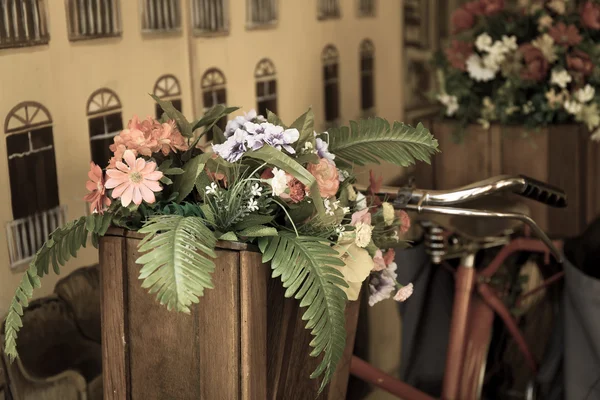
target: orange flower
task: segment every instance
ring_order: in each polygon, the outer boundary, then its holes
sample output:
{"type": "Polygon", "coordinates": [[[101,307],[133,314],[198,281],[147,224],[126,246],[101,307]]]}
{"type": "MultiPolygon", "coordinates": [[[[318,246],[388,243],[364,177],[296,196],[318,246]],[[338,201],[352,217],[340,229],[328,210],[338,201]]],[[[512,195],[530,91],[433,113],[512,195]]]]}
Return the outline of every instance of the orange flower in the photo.
{"type": "Polygon", "coordinates": [[[580,43],[582,39],[576,26],[571,24],[567,26],[565,23],[561,22],[554,26],[549,29],[548,33],[554,40],[557,44],[565,47],[570,46],[574,46],[580,43]]]}
{"type": "Polygon", "coordinates": [[[163,173],[156,170],[157,166],[155,162],[147,162],[141,157],[136,159],[135,155],[130,149],[124,152],[124,159],[127,164],[120,161],[116,162],[116,169],[107,169],[106,173],[109,177],[104,186],[108,189],[113,189],[112,196],[114,199],[121,198],[122,206],[127,207],[132,202],[137,205],[141,204],[143,200],[150,204],[155,202],[155,197],[154,193],[163,190],[158,181],[162,178],[163,173]]]}
{"type": "Polygon", "coordinates": [[[97,212],[103,215],[105,208],[111,205],[111,201],[105,194],[104,178],[102,170],[99,166],[92,162],[90,162],[90,170],[88,174],[89,179],[86,183],[86,189],[90,192],[84,198],[84,200],[90,203],[90,210],[92,213],[97,212]]]}
{"type": "Polygon", "coordinates": [[[157,141],[157,148],[152,150],[155,152],[162,151],[163,155],[168,155],[170,151],[177,152],[177,150],[184,151],[188,150],[188,145],[185,139],[178,130],[175,122],[172,120],[167,123],[159,124],[152,127],[152,138],[157,141]]]}
{"type": "Polygon", "coordinates": [[[328,160],[324,158],[321,158],[318,164],[309,163],[307,169],[315,178],[317,182],[321,196],[324,197],[330,197],[335,196],[339,188],[339,181],[338,172],[336,166],[328,160]]]}

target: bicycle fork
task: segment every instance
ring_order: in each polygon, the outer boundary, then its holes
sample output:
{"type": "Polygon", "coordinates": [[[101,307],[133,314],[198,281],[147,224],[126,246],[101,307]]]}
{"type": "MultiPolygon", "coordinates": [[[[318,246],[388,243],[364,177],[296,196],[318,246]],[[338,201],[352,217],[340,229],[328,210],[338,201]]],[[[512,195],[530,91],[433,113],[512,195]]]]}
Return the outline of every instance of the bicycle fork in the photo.
{"type": "Polygon", "coordinates": [[[462,372],[464,362],[465,348],[465,338],[468,325],[468,320],[470,305],[475,284],[475,270],[474,266],[475,254],[471,253],[462,257],[460,265],[456,271],[455,282],[455,293],[451,321],[442,393],[442,400],[457,400],[459,395],[460,379],[462,372]]]}

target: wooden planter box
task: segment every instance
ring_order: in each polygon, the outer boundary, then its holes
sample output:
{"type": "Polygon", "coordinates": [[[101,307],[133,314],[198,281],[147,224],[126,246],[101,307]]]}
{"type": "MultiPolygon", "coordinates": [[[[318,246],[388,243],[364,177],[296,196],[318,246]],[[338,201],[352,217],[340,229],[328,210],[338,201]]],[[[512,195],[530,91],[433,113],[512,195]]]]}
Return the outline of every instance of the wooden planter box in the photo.
{"type": "Polygon", "coordinates": [[[434,135],[438,139],[441,152],[432,158],[432,166],[419,166],[417,173],[418,185],[431,188],[445,189],[459,186],[500,174],[523,174],[562,188],[567,192],[569,204],[566,209],[553,209],[537,202],[526,200],[530,208],[532,217],[544,229],[554,236],[568,236],[578,234],[600,211],[600,186],[596,183],[600,169],[599,156],[600,146],[589,139],[589,133],[579,125],[563,125],[553,126],[537,131],[526,132],[522,127],[492,125],[488,131],[477,125],[469,126],[461,143],[456,143],[453,134],[457,127],[456,123],[445,121],[433,121],[428,125],[434,135]]]}
{"type": "MultiPolygon", "coordinates": [[[[215,289],[207,290],[189,315],[169,311],[157,303],[154,295],[141,288],[141,282],[138,277],[140,267],[134,262],[139,256],[137,247],[142,235],[112,228],[100,242],[100,254],[102,293],[102,335],[104,391],[105,399],[123,400],[174,399],[205,399],[209,400],[262,399],[315,399],[319,382],[308,378],[318,362],[309,356],[310,333],[304,327],[297,300],[284,298],[281,281],[270,278],[270,268],[261,262],[261,254],[245,244],[218,242],[216,267],[213,277],[215,289]]],[[[319,399],[344,399],[349,375],[349,367],[358,315],[359,302],[350,302],[346,309],[347,346],[345,354],[332,381],[319,399]]]]}

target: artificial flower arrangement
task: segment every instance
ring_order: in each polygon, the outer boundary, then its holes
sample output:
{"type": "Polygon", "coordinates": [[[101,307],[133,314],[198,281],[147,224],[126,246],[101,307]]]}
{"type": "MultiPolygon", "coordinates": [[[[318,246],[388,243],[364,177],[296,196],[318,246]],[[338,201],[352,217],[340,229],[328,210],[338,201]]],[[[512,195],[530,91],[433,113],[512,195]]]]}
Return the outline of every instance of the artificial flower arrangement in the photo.
{"type": "Polygon", "coordinates": [[[92,213],[55,230],[31,262],[17,289],[5,322],[5,349],[11,359],[17,357],[16,341],[24,308],[51,265],[56,273],[90,239],[95,246],[111,225],[145,234],[138,249],[144,254],[139,258],[141,284],[166,308],[188,313],[205,290],[214,288],[211,281],[217,240],[256,243],[263,255],[263,262],[270,262],[273,278],[280,278],[288,297],[295,297],[306,310],[303,317],[313,337],[311,356],[322,356],[322,361],[311,377],[323,376],[321,391],[332,377],[345,345],[344,311],[347,300],[356,300],[363,282],[369,277],[370,304],[393,296],[403,301],[412,293],[412,285],[403,286],[396,282],[393,248],[405,244],[398,234],[408,228],[408,218],[374,196],[376,181],[371,186],[371,195],[358,194],[353,187],[352,167],[382,160],[405,166],[418,160],[428,162],[431,155],[437,151],[437,142],[421,124],[415,128],[398,122],[391,125],[383,119],[373,118],[318,134],[313,131],[313,115],[310,109],[289,126],[272,113],[264,117],[252,111],[229,121],[224,132],[215,123],[237,109],[217,105],[192,124],[168,102],[155,98],[165,112],[160,121],[148,117],[144,122],[134,117],[110,146],[113,156],[105,170],[92,162],[86,187],[92,213]],[[213,143],[201,146],[201,138],[212,130],[214,137],[213,143]]]}
{"type": "Polygon", "coordinates": [[[600,85],[600,45],[600,1],[586,1],[577,7],[574,0],[521,0],[509,6],[504,0],[475,0],[465,4],[452,13],[453,37],[448,47],[436,57],[434,62],[438,68],[439,88],[437,99],[443,104],[445,116],[459,120],[462,127],[477,122],[487,129],[492,122],[523,125],[528,129],[554,124],[578,122],[584,124],[596,140],[600,140],[600,94],[597,89],[600,85]]]}

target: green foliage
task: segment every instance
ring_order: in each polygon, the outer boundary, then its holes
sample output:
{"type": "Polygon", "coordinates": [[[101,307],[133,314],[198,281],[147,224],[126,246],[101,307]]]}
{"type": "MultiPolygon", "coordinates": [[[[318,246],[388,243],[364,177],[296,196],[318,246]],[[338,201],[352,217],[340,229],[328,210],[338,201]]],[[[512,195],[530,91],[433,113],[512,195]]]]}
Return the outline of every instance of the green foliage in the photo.
{"type": "Polygon", "coordinates": [[[308,307],[301,318],[307,322],[306,326],[314,337],[310,344],[313,349],[310,355],[316,357],[325,353],[321,362],[315,371],[311,374],[311,378],[317,378],[324,373],[319,392],[323,390],[334,374],[337,365],[343,354],[345,346],[345,317],[344,313],[347,297],[341,287],[348,287],[342,275],[334,266],[344,267],[344,262],[337,257],[337,252],[322,239],[313,237],[299,237],[287,232],[280,232],[280,235],[260,241],[259,246],[263,254],[263,262],[271,261],[272,277],[280,277],[286,291],[285,296],[300,299],[300,307],[308,307]]]}
{"type": "Polygon", "coordinates": [[[258,237],[262,237],[277,236],[278,232],[276,228],[264,226],[265,225],[256,225],[247,228],[238,232],[239,237],[255,238],[258,237]]]}
{"type": "Polygon", "coordinates": [[[245,216],[241,221],[234,226],[234,231],[242,231],[248,228],[258,225],[262,225],[267,224],[273,221],[274,217],[273,215],[250,214],[245,216]]]}
{"type": "Polygon", "coordinates": [[[47,240],[31,261],[28,269],[21,279],[14,296],[10,304],[5,323],[5,352],[11,361],[18,357],[16,342],[19,330],[22,326],[22,319],[24,308],[28,307],[28,301],[33,295],[34,288],[42,287],[40,278],[49,273],[49,267],[51,263],[55,273],[60,275],[60,267],[64,266],[71,257],[76,257],[78,250],[87,245],[89,221],[94,221],[91,231],[96,239],[93,243],[97,244],[97,235],[105,232],[103,220],[111,220],[107,217],[103,219],[81,217],[68,223],[52,232],[47,240]]]}
{"type": "Polygon", "coordinates": [[[177,192],[178,194],[176,202],[180,202],[188,196],[192,191],[199,176],[202,172],[206,163],[213,154],[206,153],[192,158],[186,163],[182,167],[183,171],[184,172],[176,177],[172,188],[173,192],[177,192]]]}
{"type": "Polygon", "coordinates": [[[272,124],[281,126],[285,128],[287,128],[287,127],[283,122],[277,115],[273,113],[269,110],[266,111],[267,115],[267,121],[272,124]]]}
{"type": "Polygon", "coordinates": [[[292,158],[280,151],[270,146],[264,146],[256,151],[248,152],[247,155],[252,158],[258,159],[283,170],[293,176],[305,185],[310,191],[313,202],[319,214],[324,214],[325,211],[317,183],[313,175],[292,158]]]}
{"type": "Polygon", "coordinates": [[[154,95],[150,95],[160,106],[169,119],[171,119],[175,121],[182,135],[189,138],[192,137],[193,133],[192,125],[188,122],[184,115],[174,107],[170,101],[165,101],[154,95]]]}
{"type": "MultiPolygon", "coordinates": [[[[378,163],[382,160],[404,167],[413,164],[417,160],[429,163],[431,155],[438,151],[438,143],[430,132],[421,124],[415,128],[396,121],[392,126],[385,120],[381,118],[370,118],[357,122],[351,121],[350,127],[333,128],[329,130],[329,151],[336,155],[336,163],[349,165],[353,164],[362,165],[369,163],[378,163]]],[[[327,135],[322,135],[323,140],[327,140],[327,135]]]]}
{"type": "Polygon", "coordinates": [[[298,152],[303,148],[305,143],[308,142],[312,144],[314,149],[315,142],[314,131],[314,114],[311,108],[309,110],[299,117],[291,126],[299,131],[300,135],[295,148],[296,152],[298,152]]]}
{"type": "Polygon", "coordinates": [[[212,288],[211,275],[215,267],[214,263],[209,257],[216,258],[214,250],[216,239],[214,233],[207,227],[203,218],[199,217],[187,217],[175,215],[153,217],[138,231],[146,235],[139,247],[140,252],[146,253],[135,261],[142,266],[139,278],[143,280],[142,287],[148,289],[150,293],[157,293],[157,299],[162,305],[166,305],[169,310],[174,309],[181,312],[189,313],[191,303],[198,303],[198,298],[202,296],[205,288],[212,288]]]}

